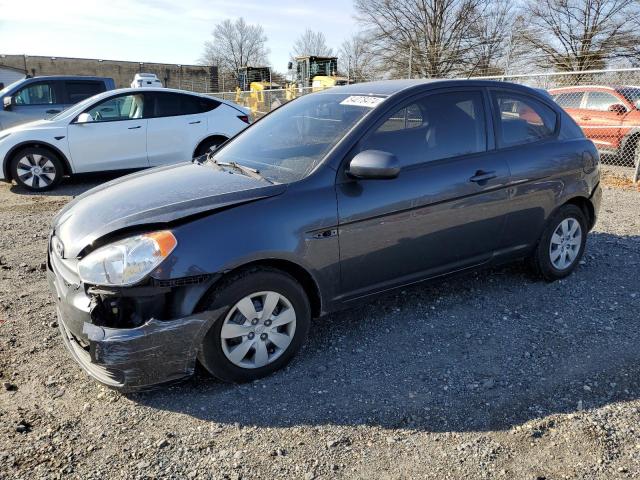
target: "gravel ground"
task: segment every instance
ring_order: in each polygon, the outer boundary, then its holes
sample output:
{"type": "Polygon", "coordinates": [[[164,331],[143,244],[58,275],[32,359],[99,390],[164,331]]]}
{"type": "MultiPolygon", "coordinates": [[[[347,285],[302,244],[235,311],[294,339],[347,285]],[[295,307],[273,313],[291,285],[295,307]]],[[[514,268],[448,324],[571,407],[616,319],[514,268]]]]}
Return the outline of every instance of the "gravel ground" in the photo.
{"type": "Polygon", "coordinates": [[[522,478],[529,479],[594,478],[630,478],[640,476],[640,331],[637,324],[640,305],[640,193],[635,189],[605,188],[601,218],[589,238],[584,262],[570,278],[550,285],[536,280],[520,265],[469,274],[440,283],[407,288],[356,309],[325,318],[314,325],[307,346],[286,370],[263,380],[240,386],[220,384],[203,373],[179,385],[145,394],[122,395],[102,387],[84,375],[64,349],[56,325],[53,301],[47,289],[44,267],[47,231],[51,216],[73,196],[96,183],[70,183],[48,195],[30,195],[14,187],[0,184],[0,374],[4,383],[0,393],[0,478],[364,478],[522,478]]]}

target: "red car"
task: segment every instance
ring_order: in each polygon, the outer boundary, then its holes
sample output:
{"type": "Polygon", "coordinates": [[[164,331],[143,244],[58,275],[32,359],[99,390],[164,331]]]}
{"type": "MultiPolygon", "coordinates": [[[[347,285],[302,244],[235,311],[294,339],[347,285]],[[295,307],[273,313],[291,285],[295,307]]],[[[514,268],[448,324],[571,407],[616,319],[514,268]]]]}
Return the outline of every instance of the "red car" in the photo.
{"type": "Polygon", "coordinates": [[[637,170],[640,159],[640,87],[624,86],[615,87],[601,86],[574,86],[552,89],[548,92],[560,106],[565,109],[584,131],[587,137],[595,143],[600,152],[604,154],[617,155],[624,164],[629,166],[634,165],[637,170]]]}

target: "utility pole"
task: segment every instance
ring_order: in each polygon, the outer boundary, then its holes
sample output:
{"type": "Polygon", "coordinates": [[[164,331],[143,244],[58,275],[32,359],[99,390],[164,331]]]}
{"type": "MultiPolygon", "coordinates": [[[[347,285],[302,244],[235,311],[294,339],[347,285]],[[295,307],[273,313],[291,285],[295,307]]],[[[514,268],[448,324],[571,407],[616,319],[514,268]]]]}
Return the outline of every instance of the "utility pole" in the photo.
{"type": "Polygon", "coordinates": [[[411,79],[412,75],[412,46],[410,46],[409,55],[409,61],[408,74],[408,78],[411,79]]]}

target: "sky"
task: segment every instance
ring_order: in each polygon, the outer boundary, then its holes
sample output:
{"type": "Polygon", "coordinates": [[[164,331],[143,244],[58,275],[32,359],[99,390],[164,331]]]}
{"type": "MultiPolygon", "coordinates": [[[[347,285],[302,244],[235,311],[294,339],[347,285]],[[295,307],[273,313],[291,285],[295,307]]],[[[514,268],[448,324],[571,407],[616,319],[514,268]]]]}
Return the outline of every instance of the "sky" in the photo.
{"type": "Polygon", "coordinates": [[[208,0],[17,0],[0,0],[0,54],[18,54],[90,58],[183,64],[196,64],[203,50],[203,43],[210,38],[215,24],[225,19],[242,16],[250,23],[262,24],[268,39],[269,56],[272,67],[279,71],[285,71],[294,40],[308,28],[324,32],[329,46],[336,50],[357,28],[353,15],[352,0],[208,0]]]}

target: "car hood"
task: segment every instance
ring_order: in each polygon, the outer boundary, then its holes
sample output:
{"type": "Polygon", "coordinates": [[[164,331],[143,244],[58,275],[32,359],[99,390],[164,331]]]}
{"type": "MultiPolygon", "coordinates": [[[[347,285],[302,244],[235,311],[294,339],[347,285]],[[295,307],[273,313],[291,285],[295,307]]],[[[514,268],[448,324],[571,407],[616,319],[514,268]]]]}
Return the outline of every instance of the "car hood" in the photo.
{"type": "Polygon", "coordinates": [[[54,134],[60,132],[66,132],[66,125],[60,123],[54,120],[33,120],[33,117],[29,118],[23,116],[15,117],[4,117],[0,115],[0,120],[5,128],[2,130],[2,134],[8,133],[17,134],[23,133],[30,136],[35,131],[39,131],[46,134],[50,133],[54,134]],[[6,128],[10,124],[14,126],[6,128]]]}
{"type": "Polygon", "coordinates": [[[17,114],[11,114],[16,116],[14,118],[10,116],[4,117],[0,116],[3,125],[12,123],[14,125],[1,131],[3,134],[8,133],[16,133],[27,130],[30,130],[28,131],[54,128],[58,128],[59,126],[56,122],[42,119],[33,121],[33,117],[24,116],[17,114]]]}
{"type": "Polygon", "coordinates": [[[189,162],[143,171],[114,180],[92,189],[77,197],[58,213],[53,222],[54,233],[63,244],[64,258],[75,258],[84,248],[105,235],[127,228],[148,225],[168,224],[186,217],[280,194],[286,190],[286,184],[271,184],[265,180],[255,178],[213,166],[189,162]]]}

